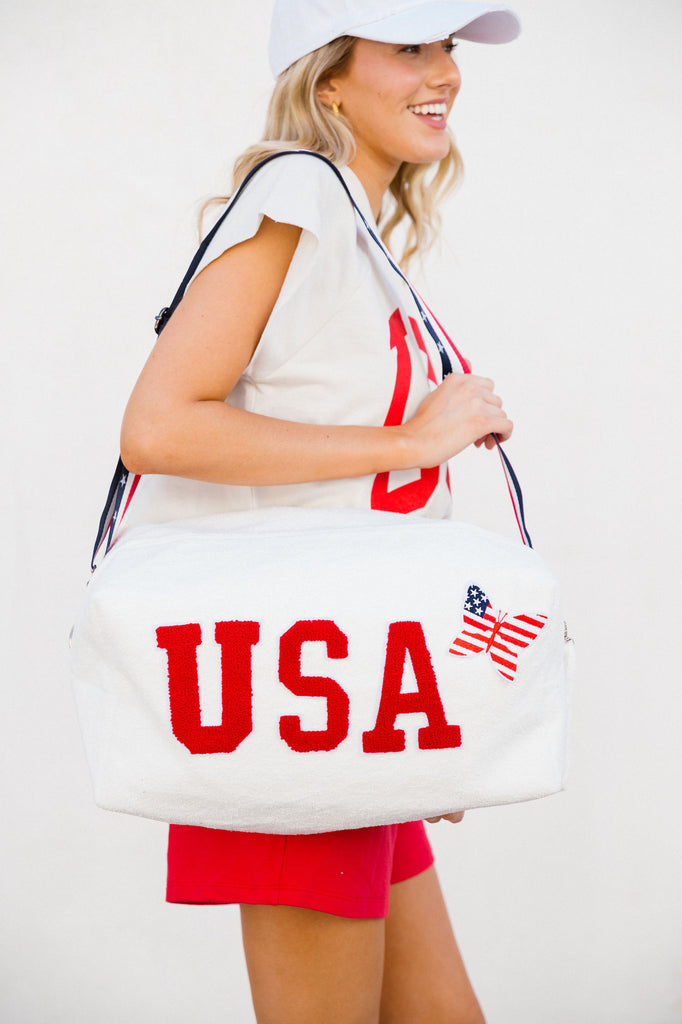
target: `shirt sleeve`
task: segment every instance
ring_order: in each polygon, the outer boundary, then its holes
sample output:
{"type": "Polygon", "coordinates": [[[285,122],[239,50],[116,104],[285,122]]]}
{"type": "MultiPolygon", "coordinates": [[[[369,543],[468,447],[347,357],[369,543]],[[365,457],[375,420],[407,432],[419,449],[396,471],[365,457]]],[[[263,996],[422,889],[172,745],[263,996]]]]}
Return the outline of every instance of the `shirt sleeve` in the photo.
{"type": "Polygon", "coordinates": [[[356,219],[350,199],[331,168],[319,159],[303,154],[287,154],[272,161],[257,172],[228,213],[206,251],[195,275],[231,247],[255,235],[264,217],[302,228],[302,233],[279,296],[246,374],[252,377],[266,376],[289,358],[291,354],[325,326],[358,286],[357,235],[356,219]]]}

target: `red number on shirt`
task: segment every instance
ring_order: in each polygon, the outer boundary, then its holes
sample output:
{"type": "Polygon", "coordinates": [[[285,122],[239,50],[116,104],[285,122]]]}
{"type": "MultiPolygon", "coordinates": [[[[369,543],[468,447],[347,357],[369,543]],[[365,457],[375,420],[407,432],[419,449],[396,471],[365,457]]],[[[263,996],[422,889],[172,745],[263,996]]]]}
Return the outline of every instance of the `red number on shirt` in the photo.
{"type": "MultiPolygon", "coordinates": [[[[379,473],[375,478],[371,494],[371,507],[378,510],[405,513],[415,511],[424,507],[438,485],[440,470],[438,466],[420,470],[420,478],[389,490],[390,472],[379,473]]],[[[393,395],[384,425],[393,426],[402,424],[410,387],[411,375],[411,362],[405,325],[399,310],[395,309],[389,320],[391,348],[396,350],[396,377],[393,395]]]]}

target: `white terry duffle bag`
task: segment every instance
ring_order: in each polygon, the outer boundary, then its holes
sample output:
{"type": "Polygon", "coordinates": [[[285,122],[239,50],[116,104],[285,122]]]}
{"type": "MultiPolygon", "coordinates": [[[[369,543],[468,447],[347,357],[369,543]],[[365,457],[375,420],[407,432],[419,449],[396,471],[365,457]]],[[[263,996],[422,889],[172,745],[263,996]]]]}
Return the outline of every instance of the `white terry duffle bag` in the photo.
{"type": "Polygon", "coordinates": [[[73,634],[72,665],[81,724],[98,805],[165,821],[229,829],[286,833],[317,832],[411,820],[474,807],[534,799],[562,789],[565,775],[567,662],[563,618],[555,580],[533,550],[467,524],[372,511],[290,508],[224,515],[130,530],[118,540],[94,575],[73,634]]]}
{"type": "MultiPolygon", "coordinates": [[[[563,789],[566,769],[567,703],[572,643],[567,639],[557,582],[529,543],[518,484],[506,457],[500,450],[524,545],[464,523],[358,509],[272,508],[134,527],[114,535],[136,485],[120,462],[100,525],[96,550],[108,539],[106,555],[92,576],[72,634],[71,667],[81,726],[97,804],[104,808],[176,823],[254,832],[311,833],[408,821],[465,809],[540,798],[563,789]]],[[[208,235],[171,306],[157,319],[158,332],[168,320],[210,239],[208,235]]],[[[415,295],[423,322],[430,330],[427,316],[415,295]]]]}

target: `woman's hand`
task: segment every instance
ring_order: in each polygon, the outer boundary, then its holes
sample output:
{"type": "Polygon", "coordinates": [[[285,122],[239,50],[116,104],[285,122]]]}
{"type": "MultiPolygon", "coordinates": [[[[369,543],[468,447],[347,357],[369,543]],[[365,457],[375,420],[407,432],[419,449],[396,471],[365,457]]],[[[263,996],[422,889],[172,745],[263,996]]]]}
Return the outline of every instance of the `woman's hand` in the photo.
{"type": "Polygon", "coordinates": [[[508,439],[514,427],[502,407],[502,399],[495,393],[493,380],[472,374],[450,374],[438,388],[426,397],[413,417],[400,428],[411,450],[414,466],[425,467],[441,464],[472,444],[493,448],[495,442],[491,435],[496,434],[501,441],[508,439]]]}
{"type": "Polygon", "coordinates": [[[453,823],[457,823],[461,822],[464,816],[465,811],[461,811],[457,812],[453,812],[448,814],[427,818],[426,820],[431,823],[435,823],[442,820],[446,820],[453,823]]]}

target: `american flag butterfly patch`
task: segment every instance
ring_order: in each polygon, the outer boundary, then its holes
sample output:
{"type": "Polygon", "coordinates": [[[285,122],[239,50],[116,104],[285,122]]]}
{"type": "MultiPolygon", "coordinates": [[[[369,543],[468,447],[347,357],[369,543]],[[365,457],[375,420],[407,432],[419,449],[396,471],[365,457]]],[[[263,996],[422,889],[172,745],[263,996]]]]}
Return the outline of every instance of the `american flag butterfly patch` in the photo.
{"type": "Polygon", "coordinates": [[[533,642],[546,624],[548,617],[542,614],[511,614],[499,611],[494,612],[490,601],[482,588],[472,583],[468,588],[463,608],[463,627],[448,649],[451,655],[470,656],[482,653],[488,654],[498,672],[507,680],[514,681],[517,668],[519,654],[533,642]]]}

